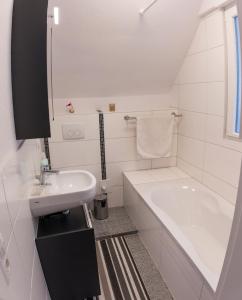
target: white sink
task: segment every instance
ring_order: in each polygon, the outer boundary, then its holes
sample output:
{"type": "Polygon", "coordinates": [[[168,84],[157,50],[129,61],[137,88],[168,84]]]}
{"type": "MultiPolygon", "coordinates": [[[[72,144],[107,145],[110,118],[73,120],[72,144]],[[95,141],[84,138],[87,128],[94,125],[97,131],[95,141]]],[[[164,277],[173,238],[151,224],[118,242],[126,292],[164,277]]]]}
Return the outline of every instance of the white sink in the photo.
{"type": "Polygon", "coordinates": [[[32,186],[29,195],[30,207],[32,215],[36,217],[67,210],[81,205],[88,202],[92,201],[95,196],[96,190],[96,178],[89,172],[81,170],[76,170],[74,171],[61,171],[55,174],[49,173],[51,174],[46,175],[46,185],[41,186],[36,184],[32,186]]]}

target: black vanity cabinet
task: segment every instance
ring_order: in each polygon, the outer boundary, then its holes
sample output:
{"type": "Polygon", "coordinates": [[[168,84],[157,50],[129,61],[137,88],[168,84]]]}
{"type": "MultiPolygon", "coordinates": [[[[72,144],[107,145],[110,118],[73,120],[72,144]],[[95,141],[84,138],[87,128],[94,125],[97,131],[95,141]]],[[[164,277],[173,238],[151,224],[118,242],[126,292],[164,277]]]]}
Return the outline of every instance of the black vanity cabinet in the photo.
{"type": "Polygon", "coordinates": [[[66,215],[62,214],[53,216],[46,218],[40,218],[39,223],[36,244],[42,267],[50,294],[51,300],[81,300],[85,298],[99,295],[100,291],[96,252],[94,232],[93,228],[88,227],[84,211],[82,207],[70,210],[70,213],[66,215]]]}
{"type": "Polygon", "coordinates": [[[47,74],[47,16],[48,0],[14,0],[12,23],[11,63],[12,75],[12,91],[16,138],[19,140],[26,139],[50,137],[50,127],[48,101],[47,74]]]}

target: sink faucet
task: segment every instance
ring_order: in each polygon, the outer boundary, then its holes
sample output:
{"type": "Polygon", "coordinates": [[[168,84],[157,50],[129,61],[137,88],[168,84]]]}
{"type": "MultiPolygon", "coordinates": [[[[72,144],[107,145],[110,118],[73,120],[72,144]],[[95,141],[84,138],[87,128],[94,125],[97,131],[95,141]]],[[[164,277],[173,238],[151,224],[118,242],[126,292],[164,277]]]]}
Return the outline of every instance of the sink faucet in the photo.
{"type": "Polygon", "coordinates": [[[41,166],[40,169],[40,174],[38,178],[40,182],[40,185],[47,185],[46,180],[46,175],[49,174],[56,174],[60,172],[57,170],[48,170],[45,166],[41,166]]]}

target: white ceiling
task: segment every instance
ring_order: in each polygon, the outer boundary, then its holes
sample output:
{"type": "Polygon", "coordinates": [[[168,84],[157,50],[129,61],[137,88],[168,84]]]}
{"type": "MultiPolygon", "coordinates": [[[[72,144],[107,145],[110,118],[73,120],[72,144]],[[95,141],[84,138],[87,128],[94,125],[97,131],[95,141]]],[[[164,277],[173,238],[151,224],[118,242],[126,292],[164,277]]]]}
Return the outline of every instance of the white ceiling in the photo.
{"type": "Polygon", "coordinates": [[[95,97],[155,94],[161,93],[169,89],[175,79],[177,73],[194,34],[198,23],[198,13],[202,0],[160,0],[141,18],[139,14],[139,10],[149,4],[152,0],[50,0],[49,11],[56,5],[60,7],[60,25],[53,28],[53,82],[55,98],[82,97],[95,97]]]}

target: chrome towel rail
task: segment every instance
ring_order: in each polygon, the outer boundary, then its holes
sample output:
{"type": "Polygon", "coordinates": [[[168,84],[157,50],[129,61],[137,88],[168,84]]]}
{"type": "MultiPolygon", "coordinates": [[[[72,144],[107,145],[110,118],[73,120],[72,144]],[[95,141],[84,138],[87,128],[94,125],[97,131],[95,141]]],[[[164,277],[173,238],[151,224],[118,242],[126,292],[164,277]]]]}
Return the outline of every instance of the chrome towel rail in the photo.
{"type": "Polygon", "coordinates": [[[127,115],[125,117],[124,115],[124,120],[128,121],[133,120],[137,120],[137,118],[136,117],[132,117],[127,115]]]}
{"type": "MultiPolygon", "coordinates": [[[[125,122],[126,121],[137,120],[137,118],[136,117],[132,117],[132,116],[127,115],[125,116],[124,117],[125,122]]],[[[182,116],[182,114],[178,114],[174,112],[173,112],[170,114],[176,118],[181,118],[182,116]]]]}

